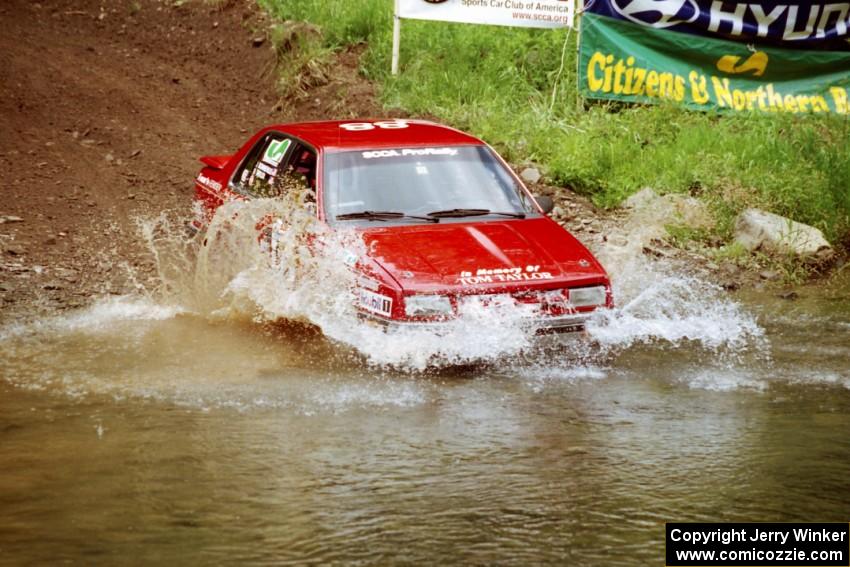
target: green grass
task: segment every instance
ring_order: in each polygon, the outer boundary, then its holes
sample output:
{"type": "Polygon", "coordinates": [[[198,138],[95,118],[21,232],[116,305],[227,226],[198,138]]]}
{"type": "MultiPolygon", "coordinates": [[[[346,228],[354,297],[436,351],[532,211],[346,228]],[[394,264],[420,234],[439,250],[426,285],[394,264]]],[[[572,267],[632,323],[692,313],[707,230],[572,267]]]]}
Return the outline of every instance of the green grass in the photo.
{"type": "Polygon", "coordinates": [[[259,0],[264,7],[282,19],[309,21],[321,28],[323,47],[332,49],[367,41],[363,73],[379,85],[385,106],[436,118],[484,138],[514,163],[537,162],[550,181],[590,196],[597,205],[611,208],[642,187],[650,186],[661,192],[689,192],[709,201],[718,215],[721,236],[728,236],[735,214],[745,206],[760,207],[821,228],[833,243],[850,230],[850,125],[838,117],[730,115],[690,112],[671,106],[633,106],[578,102],[576,91],[576,36],[563,30],[539,30],[413,21],[403,21],[400,77],[390,76],[392,0],[259,0]],[[558,75],[562,52],[566,55],[563,73],[558,75]]]}
{"type": "Polygon", "coordinates": [[[332,70],[333,50],[324,44],[322,35],[316,27],[306,23],[289,21],[275,24],[269,29],[269,36],[277,55],[277,70],[279,74],[277,85],[280,96],[297,100],[304,98],[312,87],[319,86],[326,83],[332,70]]]}

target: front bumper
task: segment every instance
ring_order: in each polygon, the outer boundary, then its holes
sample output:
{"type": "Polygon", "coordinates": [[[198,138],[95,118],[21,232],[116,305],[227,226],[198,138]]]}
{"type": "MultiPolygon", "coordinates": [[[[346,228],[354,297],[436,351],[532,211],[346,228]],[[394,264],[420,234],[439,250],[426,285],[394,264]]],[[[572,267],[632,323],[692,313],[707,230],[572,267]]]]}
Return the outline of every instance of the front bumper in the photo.
{"type": "MultiPolygon", "coordinates": [[[[539,335],[569,333],[576,333],[584,331],[587,320],[592,316],[592,312],[561,315],[557,316],[542,316],[529,318],[522,323],[523,327],[534,330],[535,334],[539,335]]],[[[405,329],[411,329],[420,330],[437,334],[444,334],[450,330],[452,325],[452,320],[437,322],[425,322],[393,320],[380,317],[361,311],[360,316],[366,323],[381,327],[388,332],[405,329]]]]}

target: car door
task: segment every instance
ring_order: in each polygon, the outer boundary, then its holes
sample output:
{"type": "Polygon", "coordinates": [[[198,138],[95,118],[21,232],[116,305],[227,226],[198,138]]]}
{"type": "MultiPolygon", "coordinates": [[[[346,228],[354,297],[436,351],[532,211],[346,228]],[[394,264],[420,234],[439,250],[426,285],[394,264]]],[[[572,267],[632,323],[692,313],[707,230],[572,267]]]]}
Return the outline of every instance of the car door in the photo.
{"type": "MultiPolygon", "coordinates": [[[[307,189],[298,195],[298,204],[309,209],[312,216],[316,214],[315,201],[315,192],[317,173],[317,153],[313,148],[298,140],[279,132],[269,132],[258,141],[235,172],[230,185],[236,199],[276,198],[283,196],[284,192],[297,187],[307,189]]],[[[278,233],[283,221],[267,214],[257,225],[261,245],[272,249],[276,248],[275,238],[278,233]]]]}

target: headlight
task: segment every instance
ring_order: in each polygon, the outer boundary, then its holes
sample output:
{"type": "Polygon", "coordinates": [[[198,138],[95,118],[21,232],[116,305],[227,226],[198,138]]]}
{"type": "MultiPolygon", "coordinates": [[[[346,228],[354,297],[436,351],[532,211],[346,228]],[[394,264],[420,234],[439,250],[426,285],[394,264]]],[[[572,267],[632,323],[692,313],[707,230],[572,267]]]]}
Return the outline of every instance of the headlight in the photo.
{"type": "Polygon", "coordinates": [[[580,307],[604,305],[606,302],[606,286],[594,286],[596,287],[578,288],[569,290],[569,302],[574,307],[580,307]]]}
{"type": "Polygon", "coordinates": [[[414,295],[405,298],[405,314],[409,317],[422,317],[452,314],[452,307],[451,302],[447,296],[441,295],[414,295]]]}

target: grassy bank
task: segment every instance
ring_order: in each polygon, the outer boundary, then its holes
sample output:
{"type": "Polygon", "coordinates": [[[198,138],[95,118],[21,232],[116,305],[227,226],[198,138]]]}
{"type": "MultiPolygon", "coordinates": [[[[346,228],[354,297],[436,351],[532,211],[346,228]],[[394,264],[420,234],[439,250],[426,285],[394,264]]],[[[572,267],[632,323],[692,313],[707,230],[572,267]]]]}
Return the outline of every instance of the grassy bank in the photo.
{"type": "Polygon", "coordinates": [[[261,4],[282,19],[310,21],[321,29],[323,48],[339,48],[353,43],[368,42],[363,71],[380,85],[385,106],[402,108],[414,115],[429,115],[474,133],[495,145],[512,162],[538,162],[550,180],[590,196],[600,206],[611,207],[642,187],[651,186],[662,192],[691,192],[714,204],[720,220],[720,232],[728,234],[735,212],[746,206],[758,206],[821,228],[831,242],[843,237],[850,229],[850,126],[845,118],[809,116],[722,116],[684,111],[671,106],[639,107],[577,104],[575,33],[567,39],[567,32],[409,21],[404,21],[400,77],[389,76],[393,0],[260,0],[261,4]]]}

